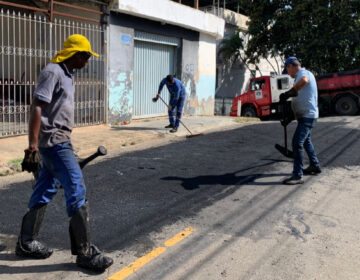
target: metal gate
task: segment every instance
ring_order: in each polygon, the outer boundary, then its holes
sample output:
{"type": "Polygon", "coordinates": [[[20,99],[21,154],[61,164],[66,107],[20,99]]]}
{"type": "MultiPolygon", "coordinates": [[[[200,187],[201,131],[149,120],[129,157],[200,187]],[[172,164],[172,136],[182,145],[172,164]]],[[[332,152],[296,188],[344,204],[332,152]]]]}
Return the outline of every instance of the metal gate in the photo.
{"type": "Polygon", "coordinates": [[[23,134],[27,133],[30,106],[32,102],[32,95],[36,86],[39,72],[62,47],[65,40],[70,34],[82,34],[88,38],[94,51],[101,55],[97,58],[92,56],[87,67],[76,73],[75,78],[75,126],[80,126],[104,123],[106,119],[105,100],[105,64],[106,60],[104,48],[104,31],[99,25],[60,19],[54,19],[51,23],[46,17],[31,13],[16,13],[12,11],[0,11],[0,133],[0,137],[23,134]]]}
{"type": "MultiPolygon", "coordinates": [[[[153,103],[152,98],[157,94],[159,83],[166,75],[174,73],[176,66],[176,47],[179,46],[179,39],[158,35],[136,31],[135,34],[134,67],[134,118],[142,118],[160,116],[167,114],[167,109],[162,102],[153,103]]],[[[165,85],[162,92],[162,96],[167,103],[169,99],[169,94],[165,85]]]]}

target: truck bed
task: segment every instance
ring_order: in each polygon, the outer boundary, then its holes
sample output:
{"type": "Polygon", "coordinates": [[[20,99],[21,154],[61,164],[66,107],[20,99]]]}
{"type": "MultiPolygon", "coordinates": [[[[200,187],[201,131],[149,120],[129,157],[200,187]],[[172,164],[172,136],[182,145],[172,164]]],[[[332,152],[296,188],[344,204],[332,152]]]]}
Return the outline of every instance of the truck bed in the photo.
{"type": "Polygon", "coordinates": [[[360,87],[360,69],[356,69],[358,70],[340,72],[338,73],[321,75],[316,77],[317,81],[318,91],[325,91],[327,92],[332,91],[343,90],[360,87]]]}

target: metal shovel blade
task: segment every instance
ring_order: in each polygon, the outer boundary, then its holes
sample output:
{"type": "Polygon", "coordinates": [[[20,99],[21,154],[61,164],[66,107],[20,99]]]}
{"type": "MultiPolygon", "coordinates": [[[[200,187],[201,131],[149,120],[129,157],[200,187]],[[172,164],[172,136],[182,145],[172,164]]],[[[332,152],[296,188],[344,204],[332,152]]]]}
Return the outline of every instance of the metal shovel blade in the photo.
{"type": "Polygon", "coordinates": [[[275,144],[275,148],[283,155],[286,157],[293,159],[293,152],[290,150],[289,150],[286,148],[278,144],[275,144]]]}

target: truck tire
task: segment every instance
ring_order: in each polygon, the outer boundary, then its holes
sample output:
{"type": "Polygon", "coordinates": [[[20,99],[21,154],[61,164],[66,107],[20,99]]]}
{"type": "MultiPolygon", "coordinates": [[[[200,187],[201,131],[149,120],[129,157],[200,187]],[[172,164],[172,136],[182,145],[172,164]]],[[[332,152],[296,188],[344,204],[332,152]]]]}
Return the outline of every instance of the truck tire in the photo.
{"type": "Polygon", "coordinates": [[[357,112],[359,108],[358,107],[355,100],[350,96],[343,96],[345,97],[341,97],[336,101],[335,106],[335,110],[337,114],[342,115],[355,115],[357,112]]]}
{"type": "Polygon", "coordinates": [[[248,106],[243,109],[242,110],[242,116],[245,117],[253,117],[253,118],[257,117],[257,114],[255,108],[251,106],[248,106]]]}

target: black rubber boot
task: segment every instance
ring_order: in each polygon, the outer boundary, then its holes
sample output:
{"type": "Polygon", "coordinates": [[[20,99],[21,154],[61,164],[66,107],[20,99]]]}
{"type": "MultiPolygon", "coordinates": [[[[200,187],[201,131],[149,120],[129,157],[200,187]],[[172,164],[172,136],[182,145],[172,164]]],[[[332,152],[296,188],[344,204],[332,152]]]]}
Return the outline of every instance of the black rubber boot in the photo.
{"type": "Polygon", "coordinates": [[[174,125],[172,124],[168,124],[170,125],[165,126],[165,128],[174,128],[174,125]]]}
{"type": "Polygon", "coordinates": [[[90,243],[89,232],[89,220],[86,205],[81,206],[71,218],[69,230],[71,243],[71,251],[73,255],[77,255],[76,263],[80,267],[100,272],[111,266],[113,263],[112,259],[103,255],[98,248],[90,243]]]}
{"type": "Polygon", "coordinates": [[[305,181],[301,178],[290,177],[290,178],[285,179],[283,182],[283,184],[288,185],[292,185],[303,184],[304,182],[305,181]]]}
{"type": "Polygon", "coordinates": [[[169,131],[172,133],[176,133],[178,129],[179,128],[175,127],[169,131]]]}
{"type": "Polygon", "coordinates": [[[313,165],[309,165],[307,168],[303,169],[303,174],[306,175],[317,175],[321,173],[322,172],[320,167],[318,166],[313,165]]]}
{"type": "Polygon", "coordinates": [[[33,208],[28,211],[23,217],[20,235],[17,243],[15,252],[19,256],[30,258],[39,259],[45,259],[51,256],[53,250],[47,247],[38,241],[36,239],[38,235],[45,212],[47,204],[44,204],[39,207],[33,208]]]}

